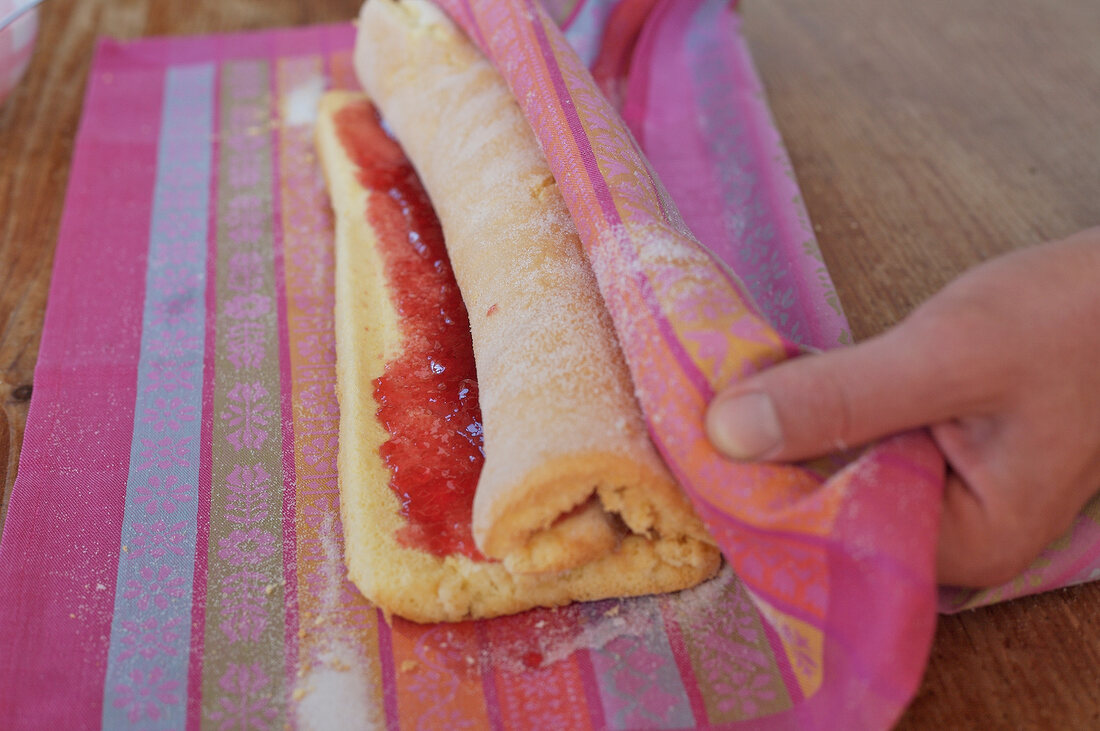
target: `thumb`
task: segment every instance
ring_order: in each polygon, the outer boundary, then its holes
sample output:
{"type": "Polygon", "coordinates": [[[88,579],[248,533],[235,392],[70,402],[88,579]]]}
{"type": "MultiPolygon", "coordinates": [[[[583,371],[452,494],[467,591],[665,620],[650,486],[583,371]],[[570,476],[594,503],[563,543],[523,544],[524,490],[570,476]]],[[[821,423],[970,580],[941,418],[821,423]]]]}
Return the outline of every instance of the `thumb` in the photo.
{"type": "Polygon", "coordinates": [[[951,418],[957,409],[959,389],[945,386],[954,380],[950,366],[951,351],[935,338],[935,330],[906,321],[891,331],[857,345],[787,361],[717,393],[706,414],[706,431],[717,450],[734,459],[798,461],[869,442],[879,437],[951,418]]]}

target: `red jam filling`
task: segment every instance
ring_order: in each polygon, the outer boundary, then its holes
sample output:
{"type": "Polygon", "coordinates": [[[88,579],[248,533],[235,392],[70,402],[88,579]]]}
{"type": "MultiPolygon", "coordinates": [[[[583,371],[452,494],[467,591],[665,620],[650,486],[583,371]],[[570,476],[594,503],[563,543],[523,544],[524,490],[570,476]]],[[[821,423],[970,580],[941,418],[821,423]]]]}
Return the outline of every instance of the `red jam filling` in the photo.
{"type": "Polygon", "coordinates": [[[481,418],[468,316],[445,250],[440,224],[416,173],[397,143],[386,134],[372,105],[365,101],[344,106],[335,116],[336,132],[346,152],[359,169],[359,182],[373,194],[369,196],[366,217],[375,231],[403,340],[401,357],[386,364],[384,374],[374,381],[374,396],[379,405],[377,415],[391,437],[381,446],[381,454],[392,475],[390,485],[399,497],[407,524],[397,532],[400,544],[442,556],[460,554],[483,561],[471,534],[473,497],[483,462],[481,418]]]}

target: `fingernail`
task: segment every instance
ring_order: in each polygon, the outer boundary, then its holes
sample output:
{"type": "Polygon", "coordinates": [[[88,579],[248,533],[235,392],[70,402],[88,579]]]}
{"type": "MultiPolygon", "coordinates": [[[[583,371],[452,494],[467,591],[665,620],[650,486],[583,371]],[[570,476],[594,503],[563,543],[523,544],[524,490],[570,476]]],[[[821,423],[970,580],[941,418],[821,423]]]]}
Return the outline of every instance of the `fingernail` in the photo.
{"type": "Polygon", "coordinates": [[[781,447],[783,437],[779,421],[772,401],[765,393],[754,392],[715,402],[707,414],[707,431],[712,442],[717,449],[732,458],[746,460],[770,455],[781,447]]]}

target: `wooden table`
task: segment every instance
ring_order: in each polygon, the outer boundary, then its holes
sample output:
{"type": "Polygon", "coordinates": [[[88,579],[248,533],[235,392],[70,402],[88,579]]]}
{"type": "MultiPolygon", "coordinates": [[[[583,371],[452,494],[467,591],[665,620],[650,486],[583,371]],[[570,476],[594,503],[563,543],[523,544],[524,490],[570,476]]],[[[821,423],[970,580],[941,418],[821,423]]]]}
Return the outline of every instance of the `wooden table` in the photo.
{"type": "MultiPolygon", "coordinates": [[[[985,258],[1100,223],[1100,3],[1008,0],[745,0],[745,28],[827,261],[858,340],[887,328],[958,273],[985,258]]],[[[103,33],[127,39],[149,34],[200,33],[342,20],[354,15],[359,0],[175,0],[51,0],[43,7],[38,51],[23,85],[0,111],[0,451],[0,524],[17,468],[66,181],[93,40],[103,33]]],[[[901,725],[905,728],[1041,728],[1097,726],[1100,716],[1100,585],[1055,592],[941,619],[925,681],[901,725]]]]}

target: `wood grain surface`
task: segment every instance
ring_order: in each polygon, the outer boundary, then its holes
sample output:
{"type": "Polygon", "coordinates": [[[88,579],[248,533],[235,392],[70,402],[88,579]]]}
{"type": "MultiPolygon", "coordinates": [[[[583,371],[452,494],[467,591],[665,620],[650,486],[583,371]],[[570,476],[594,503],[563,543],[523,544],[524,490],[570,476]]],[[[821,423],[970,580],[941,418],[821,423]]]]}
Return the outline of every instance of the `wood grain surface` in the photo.
{"type": "MultiPolygon", "coordinates": [[[[745,29],[825,255],[857,340],[889,327],[961,271],[989,257],[1100,223],[1100,3],[1083,0],[743,0],[745,29]]],[[[203,33],[343,20],[354,16],[359,0],[50,0],[43,6],[38,48],[27,76],[0,112],[0,519],[16,474],[71,153],[94,40],[99,34],[129,39],[145,35],[203,33]]],[[[1088,585],[942,618],[919,694],[900,724],[902,728],[1084,728],[1100,726],[1100,586],[1088,585]]]]}

